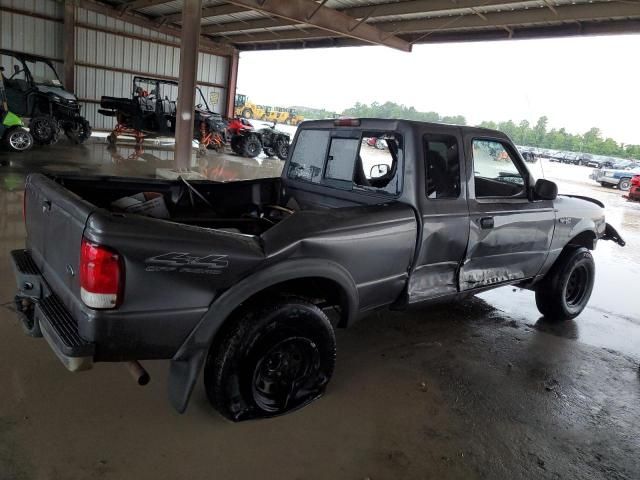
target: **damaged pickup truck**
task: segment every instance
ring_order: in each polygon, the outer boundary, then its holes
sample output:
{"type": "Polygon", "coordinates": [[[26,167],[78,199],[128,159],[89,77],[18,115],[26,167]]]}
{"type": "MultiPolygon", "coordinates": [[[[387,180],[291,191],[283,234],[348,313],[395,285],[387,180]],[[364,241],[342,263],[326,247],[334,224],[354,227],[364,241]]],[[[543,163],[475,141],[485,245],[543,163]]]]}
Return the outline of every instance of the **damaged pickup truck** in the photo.
{"type": "Polygon", "coordinates": [[[126,362],[142,374],[140,359],[170,359],[169,398],[174,408],[183,413],[203,368],[205,392],[214,408],[233,421],[279,415],[304,406],[322,395],[332,375],[336,356],[335,328],[348,326],[368,312],[382,308],[402,309],[435,301],[456,300],[502,285],[515,285],[534,290],[538,308],[547,318],[561,320],[577,317],[588,303],[596,275],[591,251],[600,238],[625,243],[604,218],[603,205],[593,199],[558,195],[555,183],[532,177],[517,149],[505,135],[493,130],[396,120],[368,119],[342,119],[305,122],[299,127],[281,177],[229,183],[197,181],[29,175],[25,193],[26,249],[11,252],[18,286],[16,306],[25,331],[32,336],[43,336],[69,370],[89,369],[94,362],[126,362]],[[161,219],[123,209],[123,198],[160,202],[161,219]],[[370,148],[367,139],[383,139],[385,149],[370,148]]]}

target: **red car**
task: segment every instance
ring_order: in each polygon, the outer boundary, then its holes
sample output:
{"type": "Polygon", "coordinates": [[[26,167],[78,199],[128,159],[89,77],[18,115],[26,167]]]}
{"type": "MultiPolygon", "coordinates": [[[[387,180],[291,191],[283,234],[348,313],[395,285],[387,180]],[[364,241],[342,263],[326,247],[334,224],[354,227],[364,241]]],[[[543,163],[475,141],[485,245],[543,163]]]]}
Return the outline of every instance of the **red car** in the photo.
{"type": "Polygon", "coordinates": [[[640,175],[635,175],[631,180],[631,185],[627,197],[630,200],[636,201],[640,201],[640,175]]]}

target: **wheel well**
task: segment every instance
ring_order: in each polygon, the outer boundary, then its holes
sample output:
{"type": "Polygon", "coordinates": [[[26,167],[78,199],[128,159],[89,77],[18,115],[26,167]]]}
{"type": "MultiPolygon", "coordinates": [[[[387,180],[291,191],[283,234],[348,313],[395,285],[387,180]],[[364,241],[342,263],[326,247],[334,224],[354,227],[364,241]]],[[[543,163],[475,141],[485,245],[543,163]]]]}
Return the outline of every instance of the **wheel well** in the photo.
{"type": "Polygon", "coordinates": [[[591,250],[595,249],[596,237],[595,232],[586,230],[582,232],[574,237],[567,243],[567,247],[585,247],[591,250]]]}
{"type": "Polygon", "coordinates": [[[325,310],[335,327],[344,327],[348,324],[349,308],[348,301],[346,293],[340,284],[332,280],[321,277],[305,277],[285,281],[270,286],[258,292],[242,303],[242,308],[256,303],[263,303],[272,301],[276,298],[280,298],[290,296],[301,297],[325,310]],[[330,309],[334,312],[327,312],[326,309],[330,309]]]}

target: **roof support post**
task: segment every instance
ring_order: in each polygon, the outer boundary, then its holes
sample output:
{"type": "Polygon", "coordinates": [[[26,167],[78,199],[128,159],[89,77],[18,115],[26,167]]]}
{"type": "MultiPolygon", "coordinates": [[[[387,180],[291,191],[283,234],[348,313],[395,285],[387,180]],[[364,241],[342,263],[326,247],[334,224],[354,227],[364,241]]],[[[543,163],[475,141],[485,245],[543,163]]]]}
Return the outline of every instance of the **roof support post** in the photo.
{"type": "Polygon", "coordinates": [[[191,163],[193,134],[194,130],[195,92],[197,77],[197,71],[200,33],[202,0],[190,0],[184,3],[182,15],[182,23],[180,49],[180,58],[178,88],[178,99],[176,115],[175,154],[176,169],[188,169],[191,163]]]}
{"type": "Polygon", "coordinates": [[[65,88],[69,91],[73,92],[75,88],[75,25],[76,9],[73,0],[65,0],[64,7],[63,34],[63,72],[65,88]]]}
{"type": "Polygon", "coordinates": [[[229,57],[229,62],[227,82],[227,94],[226,115],[229,119],[234,117],[235,103],[235,98],[237,86],[237,78],[239,62],[239,52],[236,51],[234,54],[229,57]]]}

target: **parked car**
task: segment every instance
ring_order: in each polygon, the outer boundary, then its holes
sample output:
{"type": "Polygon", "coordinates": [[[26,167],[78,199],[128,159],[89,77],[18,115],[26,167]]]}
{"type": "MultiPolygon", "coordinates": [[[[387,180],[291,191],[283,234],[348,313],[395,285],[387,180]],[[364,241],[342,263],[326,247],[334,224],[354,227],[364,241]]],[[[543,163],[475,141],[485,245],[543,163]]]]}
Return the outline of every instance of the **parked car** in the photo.
{"type": "Polygon", "coordinates": [[[631,169],[625,168],[620,169],[612,168],[606,168],[596,169],[592,171],[590,178],[599,183],[604,187],[616,187],[624,191],[630,190],[631,180],[634,175],[640,174],[640,168],[635,166],[631,169]]]}
{"type": "Polygon", "coordinates": [[[498,286],[515,285],[535,291],[536,307],[550,320],[575,319],[587,305],[594,283],[594,262],[590,252],[600,239],[625,243],[605,218],[602,202],[585,197],[557,194],[557,185],[545,179],[535,180],[509,138],[501,132],[478,128],[388,119],[342,119],[303,122],[298,128],[281,177],[225,183],[210,182],[31,174],[26,181],[25,200],[26,248],[11,252],[18,288],[15,307],[26,333],[44,337],[68,370],[86,369],[101,361],[127,362],[142,382],[140,359],[170,359],[169,399],[178,412],[184,412],[203,366],[205,391],[213,407],[233,421],[276,416],[299,408],[322,396],[334,370],[336,351],[335,327],[345,327],[374,310],[389,307],[400,309],[446,300],[456,301],[498,286]],[[375,135],[388,143],[384,151],[372,151],[361,140],[375,135]]]}

